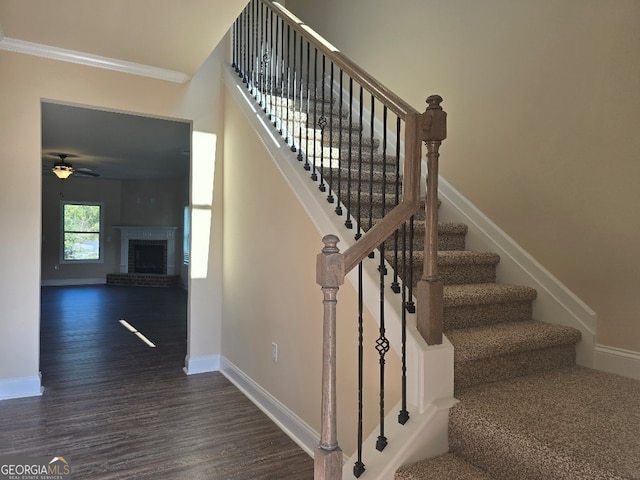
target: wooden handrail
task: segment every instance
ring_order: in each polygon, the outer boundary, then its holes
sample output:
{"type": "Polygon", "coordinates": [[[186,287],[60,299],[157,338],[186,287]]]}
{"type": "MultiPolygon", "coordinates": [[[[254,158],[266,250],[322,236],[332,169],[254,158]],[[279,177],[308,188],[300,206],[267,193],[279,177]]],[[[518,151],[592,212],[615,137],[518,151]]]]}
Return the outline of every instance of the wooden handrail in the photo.
{"type": "Polygon", "coordinates": [[[277,2],[273,2],[269,0],[261,0],[261,2],[267,5],[271,8],[292,28],[311,43],[330,60],[346,72],[358,83],[383,103],[401,119],[406,120],[406,116],[412,113],[419,114],[414,108],[370,75],[355,63],[344,55],[336,48],[315,32],[303,22],[292,14],[277,2]]]}
{"type": "Polygon", "coordinates": [[[359,262],[377,248],[384,240],[390,236],[405,222],[416,213],[420,200],[420,186],[421,154],[419,130],[420,126],[420,114],[409,113],[405,120],[405,146],[403,186],[402,201],[369,230],[354,244],[344,252],[345,260],[345,274],[357,266],[359,262]]]}

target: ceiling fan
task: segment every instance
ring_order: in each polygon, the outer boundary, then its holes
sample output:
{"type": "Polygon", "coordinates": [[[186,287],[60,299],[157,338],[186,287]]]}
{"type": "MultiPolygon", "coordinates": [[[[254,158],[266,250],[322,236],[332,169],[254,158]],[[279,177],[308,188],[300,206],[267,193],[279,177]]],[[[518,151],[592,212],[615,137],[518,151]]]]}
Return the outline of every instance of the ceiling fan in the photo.
{"type": "Polygon", "coordinates": [[[86,168],[82,168],[74,169],[71,163],[67,162],[66,159],[69,156],[66,154],[57,154],[60,160],[55,162],[52,168],[52,172],[60,179],[65,179],[72,175],[78,176],[93,177],[97,177],[101,174],[92,171],[91,169],[86,168]]]}

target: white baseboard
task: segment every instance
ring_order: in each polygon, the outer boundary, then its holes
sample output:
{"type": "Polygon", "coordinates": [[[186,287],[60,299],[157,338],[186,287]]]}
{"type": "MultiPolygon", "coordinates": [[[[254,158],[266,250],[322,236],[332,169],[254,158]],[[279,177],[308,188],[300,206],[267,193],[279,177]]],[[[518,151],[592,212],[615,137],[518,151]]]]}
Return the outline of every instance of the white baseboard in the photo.
{"type": "Polygon", "coordinates": [[[39,374],[34,376],[0,380],[0,400],[26,397],[42,395],[43,389],[41,385],[41,375],[39,374]]]}
{"type": "Polygon", "coordinates": [[[607,372],[621,375],[627,377],[640,380],[640,352],[631,351],[602,345],[597,345],[595,349],[595,368],[607,372]]]}
{"type": "Polygon", "coordinates": [[[222,356],[220,372],[241,391],[276,424],[296,443],[312,457],[319,440],[320,435],[305,422],[236,366],[222,356]]]}
{"type": "Polygon", "coordinates": [[[102,278],[94,278],[72,279],[65,279],[45,280],[41,280],[41,286],[64,286],[83,285],[87,285],[106,284],[106,277],[102,278]]]}
{"type": "Polygon", "coordinates": [[[184,372],[188,375],[211,372],[220,370],[220,355],[214,355],[191,358],[188,354],[185,358],[185,367],[183,368],[184,372]]]}

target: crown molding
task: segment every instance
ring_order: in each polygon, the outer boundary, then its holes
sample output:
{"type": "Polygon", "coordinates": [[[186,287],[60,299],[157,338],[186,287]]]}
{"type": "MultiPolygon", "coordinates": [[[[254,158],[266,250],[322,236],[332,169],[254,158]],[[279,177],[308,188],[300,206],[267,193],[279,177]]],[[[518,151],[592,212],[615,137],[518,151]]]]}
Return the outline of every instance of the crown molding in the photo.
{"type": "Polygon", "coordinates": [[[56,60],[116,71],[141,76],[177,83],[185,83],[192,79],[190,75],[182,72],[155,67],[81,52],[0,36],[0,50],[4,50],[56,60]]]}

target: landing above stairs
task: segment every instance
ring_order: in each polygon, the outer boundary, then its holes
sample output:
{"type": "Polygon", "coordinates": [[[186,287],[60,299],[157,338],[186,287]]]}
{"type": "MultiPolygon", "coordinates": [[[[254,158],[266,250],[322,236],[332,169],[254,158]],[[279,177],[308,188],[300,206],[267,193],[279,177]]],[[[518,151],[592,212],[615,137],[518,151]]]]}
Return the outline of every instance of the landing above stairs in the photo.
{"type": "Polygon", "coordinates": [[[569,480],[640,479],[640,381],[581,367],[570,367],[462,389],[456,396],[461,401],[452,409],[450,423],[450,454],[458,458],[450,462],[449,477],[432,476],[432,472],[441,468],[442,458],[428,460],[399,469],[396,479],[409,480],[431,478],[529,480],[543,480],[556,479],[569,480]],[[463,459],[482,470],[468,475],[463,473],[467,468],[463,459]]]}

